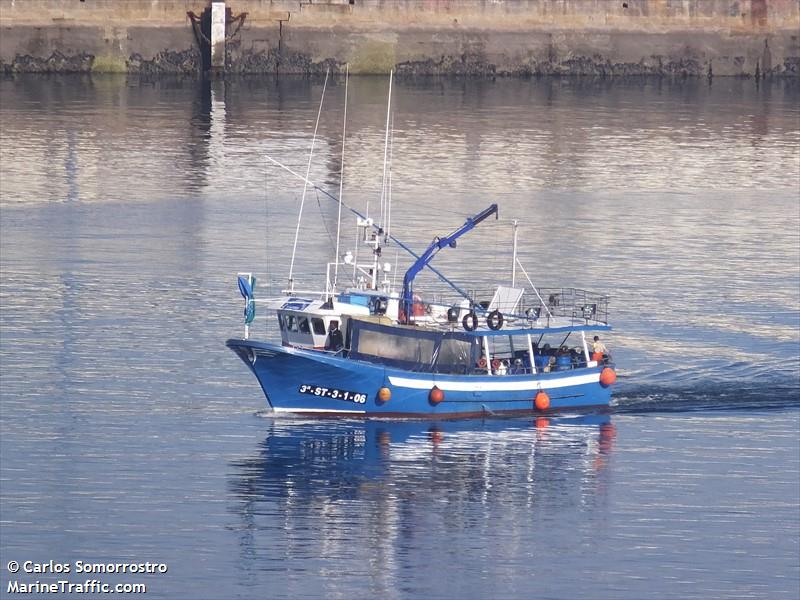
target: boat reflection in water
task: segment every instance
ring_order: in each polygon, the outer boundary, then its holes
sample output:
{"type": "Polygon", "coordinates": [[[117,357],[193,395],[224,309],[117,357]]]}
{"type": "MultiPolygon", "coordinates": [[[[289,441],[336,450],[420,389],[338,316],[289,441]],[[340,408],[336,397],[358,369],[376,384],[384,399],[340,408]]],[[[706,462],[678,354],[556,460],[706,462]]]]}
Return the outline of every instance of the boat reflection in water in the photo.
{"type": "Polygon", "coordinates": [[[587,415],[572,418],[498,419],[433,422],[421,421],[363,421],[270,419],[269,432],[253,457],[233,463],[232,495],[239,500],[233,511],[240,516],[240,542],[245,559],[253,560],[247,571],[308,571],[307,559],[341,561],[344,571],[325,575],[318,583],[281,581],[286,593],[331,593],[346,588],[344,578],[368,575],[375,593],[391,590],[401,569],[414,568],[424,578],[426,547],[433,553],[460,543],[477,543],[498,558],[509,552],[520,559],[537,549],[530,547],[542,523],[568,515],[571,520],[604,504],[605,470],[614,444],[615,430],[608,415],[587,415]]]}

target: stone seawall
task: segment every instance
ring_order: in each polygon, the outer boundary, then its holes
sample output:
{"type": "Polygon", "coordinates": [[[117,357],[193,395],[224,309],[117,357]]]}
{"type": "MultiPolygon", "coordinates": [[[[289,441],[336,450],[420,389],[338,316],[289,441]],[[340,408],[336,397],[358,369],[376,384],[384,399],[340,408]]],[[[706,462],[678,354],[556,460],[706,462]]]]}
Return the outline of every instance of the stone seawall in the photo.
{"type": "MultiPolygon", "coordinates": [[[[402,75],[443,75],[736,76],[800,76],[800,0],[276,0],[230,0],[225,4],[230,10],[225,51],[225,71],[235,73],[317,73],[329,68],[342,71],[346,62],[353,73],[386,73],[392,68],[402,75]]],[[[118,71],[141,73],[198,73],[203,70],[202,33],[187,14],[200,15],[209,4],[204,0],[0,0],[0,68],[5,72],[59,72],[118,71]]]]}

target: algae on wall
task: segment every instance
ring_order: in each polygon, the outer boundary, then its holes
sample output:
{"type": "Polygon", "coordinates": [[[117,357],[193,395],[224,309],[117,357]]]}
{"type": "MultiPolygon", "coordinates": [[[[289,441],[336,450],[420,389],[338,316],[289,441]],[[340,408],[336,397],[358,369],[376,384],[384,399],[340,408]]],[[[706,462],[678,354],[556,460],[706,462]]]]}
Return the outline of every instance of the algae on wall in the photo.
{"type": "Polygon", "coordinates": [[[128,72],[128,63],[122,58],[117,56],[105,55],[95,56],[91,66],[91,71],[98,73],[124,73],[128,72]]]}
{"type": "Polygon", "coordinates": [[[388,74],[391,70],[396,68],[397,61],[396,52],[396,42],[390,41],[371,40],[369,39],[354,48],[352,56],[348,59],[350,72],[354,74],[388,74]]]}
{"type": "MultiPolygon", "coordinates": [[[[351,73],[382,74],[392,69],[407,75],[521,76],[542,75],[580,75],[606,77],[649,75],[669,77],[736,76],[800,77],[800,0],[680,0],[663,11],[664,0],[638,0],[631,2],[592,0],[357,0],[353,5],[340,0],[299,1],[295,0],[229,0],[227,6],[244,17],[227,38],[225,71],[236,73],[286,73],[313,74],[350,65],[351,73]]],[[[188,4],[182,0],[95,0],[84,2],[73,0],[0,0],[0,72],[79,72],[199,73],[202,68],[197,37],[186,11],[188,4]]],[[[202,10],[207,0],[199,0],[194,10],[202,10]]]]}

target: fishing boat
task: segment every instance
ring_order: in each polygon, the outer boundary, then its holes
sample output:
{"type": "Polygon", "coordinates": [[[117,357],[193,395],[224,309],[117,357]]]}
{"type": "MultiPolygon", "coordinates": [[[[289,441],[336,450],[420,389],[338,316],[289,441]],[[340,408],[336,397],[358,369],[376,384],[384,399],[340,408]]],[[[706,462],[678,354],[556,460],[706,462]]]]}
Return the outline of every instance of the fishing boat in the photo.
{"type": "Polygon", "coordinates": [[[273,158],[267,158],[304,182],[300,214],[307,189],[314,189],[339,204],[339,224],[343,207],[356,217],[358,246],[340,256],[338,228],[333,262],[327,264],[325,285],[315,290],[296,290],[293,268],[300,223],[299,217],[286,290],[277,298],[256,298],[257,281],[252,273],[238,273],[238,288],[244,300],[245,336],[226,341],[256,377],[273,412],[382,417],[465,417],[557,412],[608,406],[616,376],[614,365],[606,352],[590,352],[588,336],[608,331],[608,296],[576,288],[537,289],[517,257],[517,222],[513,221],[513,247],[510,285],[498,285],[491,293],[467,292],[430,263],[441,250],[457,248],[457,240],[488,219],[500,215],[496,203],[471,216],[451,233],[438,236],[419,254],[391,233],[390,173],[387,169],[390,122],[387,108],[387,133],[380,215],[378,221],[343,203],[341,183],[338,197],[273,158]],[[452,290],[452,297],[426,298],[414,289],[415,278],[427,268],[452,290]],[[394,288],[392,263],[382,261],[384,246],[392,244],[409,254],[412,262],[404,274],[401,290],[394,288]],[[255,329],[256,306],[261,304],[276,336],[272,339],[255,329]],[[524,273],[528,286],[517,286],[517,269],[524,273]],[[352,274],[347,285],[340,284],[340,273],[352,274]]]}

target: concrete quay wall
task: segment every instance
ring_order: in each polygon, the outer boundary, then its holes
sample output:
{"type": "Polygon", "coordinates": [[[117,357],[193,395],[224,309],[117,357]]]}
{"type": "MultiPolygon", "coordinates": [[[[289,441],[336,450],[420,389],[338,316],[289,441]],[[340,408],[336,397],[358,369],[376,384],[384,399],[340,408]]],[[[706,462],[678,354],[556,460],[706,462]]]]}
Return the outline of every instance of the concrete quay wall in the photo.
{"type": "MultiPolygon", "coordinates": [[[[473,75],[708,76],[800,76],[800,0],[229,0],[226,5],[231,11],[225,59],[227,73],[319,73],[328,68],[342,72],[346,62],[353,73],[385,73],[392,69],[408,75],[473,75]]],[[[11,72],[122,71],[141,73],[196,73],[202,71],[201,40],[186,13],[201,14],[209,2],[201,0],[0,0],[0,70],[11,72]]]]}

